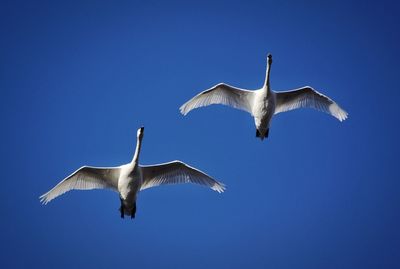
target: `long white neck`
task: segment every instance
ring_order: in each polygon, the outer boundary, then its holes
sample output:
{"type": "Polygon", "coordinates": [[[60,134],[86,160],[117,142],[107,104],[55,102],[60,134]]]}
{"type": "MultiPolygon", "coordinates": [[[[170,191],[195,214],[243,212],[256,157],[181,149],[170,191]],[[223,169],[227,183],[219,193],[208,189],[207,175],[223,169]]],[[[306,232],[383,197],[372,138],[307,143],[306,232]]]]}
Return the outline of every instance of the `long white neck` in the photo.
{"type": "Polygon", "coordinates": [[[267,62],[266,75],[264,85],[263,89],[264,88],[269,94],[270,90],[270,71],[272,63],[272,61],[268,60],[267,62]]]}
{"type": "Polygon", "coordinates": [[[135,152],[131,162],[131,164],[138,163],[139,159],[140,151],[141,150],[142,138],[143,137],[139,136],[137,138],[137,142],[135,152]]]}

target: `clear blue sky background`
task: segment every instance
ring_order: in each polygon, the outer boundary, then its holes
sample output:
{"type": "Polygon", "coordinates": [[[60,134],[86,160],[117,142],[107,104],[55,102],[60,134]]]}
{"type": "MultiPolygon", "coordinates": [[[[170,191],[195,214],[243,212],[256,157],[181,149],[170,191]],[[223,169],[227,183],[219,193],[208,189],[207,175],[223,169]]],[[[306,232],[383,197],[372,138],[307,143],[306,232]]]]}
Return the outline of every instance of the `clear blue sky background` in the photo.
{"type": "Polygon", "coordinates": [[[399,131],[399,6],[394,2],[309,1],[243,2],[236,1],[188,3],[184,2],[84,1],[2,1],[0,5],[0,45],[1,175],[0,268],[11,268],[191,268],[400,268],[400,185],[398,173],[399,131]],[[119,199],[115,193],[106,191],[70,192],[46,206],[40,204],[37,197],[81,165],[108,166],[128,163],[134,151],[136,131],[142,124],[146,126],[141,158],[141,164],[151,164],[179,159],[201,169],[228,185],[227,191],[221,195],[208,189],[192,185],[165,186],[144,191],[139,195],[137,218],[121,220],[119,216],[119,199]],[[349,119],[341,123],[328,115],[309,110],[280,114],[273,120],[269,139],[262,142],[255,138],[255,126],[249,114],[221,106],[214,106],[197,110],[184,117],[177,112],[180,105],[197,93],[219,82],[224,82],[244,88],[257,89],[263,84],[268,51],[274,55],[270,84],[276,91],[310,85],[331,97],[349,112],[349,119]]]}

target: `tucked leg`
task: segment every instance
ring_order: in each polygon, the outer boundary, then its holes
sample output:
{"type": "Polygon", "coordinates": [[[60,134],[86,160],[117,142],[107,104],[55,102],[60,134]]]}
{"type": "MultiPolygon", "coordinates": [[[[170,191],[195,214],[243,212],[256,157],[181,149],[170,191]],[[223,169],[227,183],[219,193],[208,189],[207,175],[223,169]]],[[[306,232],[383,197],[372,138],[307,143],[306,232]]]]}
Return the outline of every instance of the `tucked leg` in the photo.
{"type": "Polygon", "coordinates": [[[124,210],[123,201],[124,200],[120,199],[121,203],[120,209],[119,209],[121,214],[121,218],[124,218],[124,210]]]}
{"type": "Polygon", "coordinates": [[[266,132],[265,137],[268,138],[269,132],[269,127],[266,132]]]}
{"type": "Polygon", "coordinates": [[[256,129],[256,137],[260,137],[260,133],[258,129],[256,129]]]}
{"type": "Polygon", "coordinates": [[[136,208],[136,201],[133,206],[131,217],[131,219],[135,218],[136,208]]]}

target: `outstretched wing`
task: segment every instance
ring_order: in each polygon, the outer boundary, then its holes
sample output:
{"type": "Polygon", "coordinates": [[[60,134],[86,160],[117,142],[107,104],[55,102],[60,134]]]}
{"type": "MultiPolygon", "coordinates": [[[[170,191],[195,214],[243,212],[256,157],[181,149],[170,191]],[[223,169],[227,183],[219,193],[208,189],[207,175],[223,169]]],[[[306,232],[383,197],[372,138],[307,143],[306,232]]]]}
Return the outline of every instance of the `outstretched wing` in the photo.
{"type": "Polygon", "coordinates": [[[275,114],[296,109],[301,108],[312,108],[329,114],[341,121],[345,120],[349,114],[341,108],[338,104],[328,97],[318,92],[312,88],[308,86],[290,91],[280,92],[276,92],[276,105],[275,114]]]}
{"type": "Polygon", "coordinates": [[[104,188],[113,190],[118,192],[118,179],[120,171],[119,167],[113,168],[107,168],[97,167],[83,166],[66,178],[64,179],[53,188],[49,191],[41,196],[40,195],[40,199],[43,204],[46,204],[55,198],[71,190],[81,190],[102,189],[104,188]]]}
{"type": "Polygon", "coordinates": [[[158,186],[164,184],[193,183],[206,186],[220,193],[222,193],[225,189],[225,185],[215,180],[208,175],[203,172],[184,163],[180,161],[174,161],[170,162],[156,165],[146,166],[141,166],[143,177],[143,182],[140,190],[143,190],[152,187],[158,186]]]}
{"type": "Polygon", "coordinates": [[[237,88],[223,83],[221,83],[216,85],[211,88],[200,93],[184,104],[180,108],[180,112],[185,115],[195,108],[197,108],[214,104],[221,104],[229,106],[246,111],[252,114],[252,107],[254,92],[237,88]]]}

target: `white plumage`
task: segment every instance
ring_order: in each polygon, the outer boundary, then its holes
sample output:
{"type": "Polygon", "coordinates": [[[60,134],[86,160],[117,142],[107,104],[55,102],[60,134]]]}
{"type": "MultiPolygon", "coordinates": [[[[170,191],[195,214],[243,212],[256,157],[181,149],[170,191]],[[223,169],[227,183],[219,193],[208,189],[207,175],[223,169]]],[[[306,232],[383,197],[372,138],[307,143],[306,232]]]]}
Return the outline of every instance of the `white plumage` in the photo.
{"type": "Polygon", "coordinates": [[[272,63],[272,56],[268,54],[266,77],[265,82],[262,88],[254,91],[237,88],[223,83],[218,84],[213,87],[198,94],[180,107],[180,111],[184,116],[192,110],[197,108],[214,104],[221,104],[226,105],[249,112],[254,118],[257,131],[256,136],[261,138],[268,137],[270,123],[272,116],[279,113],[301,108],[312,108],[329,114],[341,121],[345,120],[348,115],[338,104],[328,97],[318,92],[311,87],[307,86],[297,89],[289,91],[279,92],[272,91],[270,87],[269,76],[272,63]]]}
{"type": "Polygon", "coordinates": [[[284,91],[275,93],[277,94],[276,100],[277,104],[275,111],[275,114],[292,110],[300,108],[313,108],[322,112],[328,113],[336,118],[340,121],[342,121],[346,119],[348,115],[347,112],[340,108],[333,100],[326,96],[320,93],[309,86],[306,86],[301,88],[290,91],[284,91]]]}
{"type": "Polygon", "coordinates": [[[83,166],[77,170],[69,176],[64,179],[53,188],[49,191],[41,196],[40,195],[40,199],[43,204],[47,204],[52,200],[70,190],[80,190],[103,189],[109,189],[118,192],[118,180],[120,171],[120,167],[110,168],[97,167],[83,166]]]}
{"type": "Polygon", "coordinates": [[[143,177],[143,182],[140,189],[141,190],[165,184],[193,183],[206,186],[220,193],[224,192],[225,188],[225,185],[218,182],[213,179],[208,175],[203,172],[184,163],[180,161],[176,160],[171,162],[161,164],[146,166],[141,166],[143,177]]]}
{"type": "Polygon", "coordinates": [[[180,161],[174,161],[161,164],[142,166],[138,164],[142,138],[144,133],[143,127],[137,131],[137,144],[134,156],[130,163],[116,167],[97,167],[83,166],[67,177],[46,193],[40,196],[41,203],[45,204],[68,191],[75,190],[108,189],[118,192],[121,200],[121,217],[127,214],[135,218],[137,193],[142,190],[153,187],[166,184],[192,183],[206,186],[220,193],[224,192],[225,188],[224,184],[217,181],[203,172],[180,161]]]}
{"type": "Polygon", "coordinates": [[[252,114],[252,105],[254,96],[254,92],[252,91],[236,88],[232,86],[222,83],[220,83],[209,89],[202,92],[194,97],[188,102],[181,106],[180,110],[183,115],[185,115],[193,109],[214,104],[222,104],[230,106],[239,109],[243,110],[252,114]]]}

